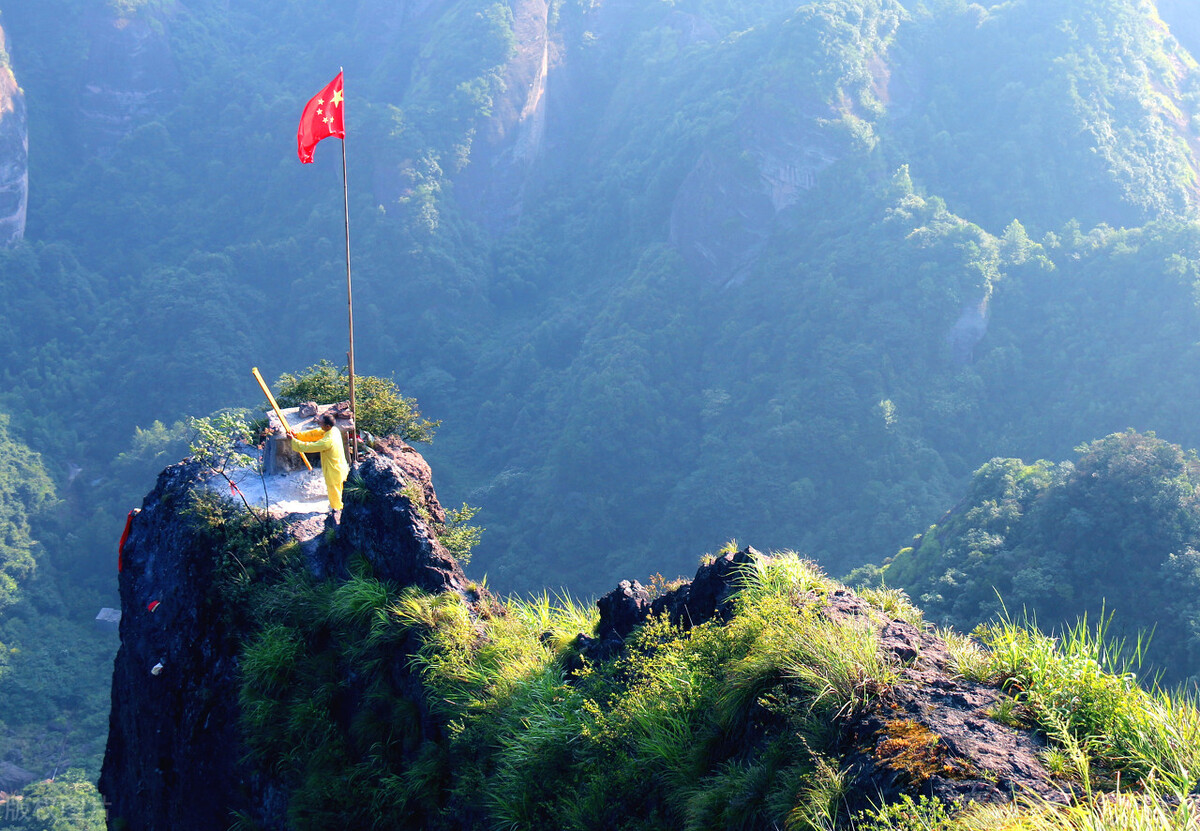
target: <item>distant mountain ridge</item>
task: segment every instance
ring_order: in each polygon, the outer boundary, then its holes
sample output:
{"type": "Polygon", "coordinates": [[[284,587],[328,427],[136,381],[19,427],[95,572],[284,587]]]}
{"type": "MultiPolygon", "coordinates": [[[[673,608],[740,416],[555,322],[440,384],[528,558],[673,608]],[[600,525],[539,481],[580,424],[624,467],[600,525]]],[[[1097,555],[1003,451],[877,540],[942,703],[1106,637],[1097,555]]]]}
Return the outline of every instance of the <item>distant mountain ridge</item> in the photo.
{"type": "MultiPolygon", "coordinates": [[[[24,241],[0,254],[5,290],[0,342],[8,359],[1,405],[53,471],[88,470],[72,482],[73,505],[104,507],[114,526],[139,492],[118,454],[154,453],[134,425],[161,439],[184,417],[254,400],[245,367],[259,363],[270,377],[346,352],[340,295],[342,214],[336,148],[323,144],[312,169],[293,159],[295,121],[304,100],[345,65],[360,371],[389,374],[446,425],[431,452],[454,498],[481,505],[488,532],[476,560],[505,589],[562,583],[597,592],[597,563],[618,574],[666,551],[665,571],[690,572],[692,555],[734,537],[806,552],[837,573],[888,555],[942,514],[977,468],[992,457],[1061,458],[1077,443],[1132,427],[1198,447],[1196,355],[1196,64],[1186,47],[1197,15],[1189,4],[1103,0],[979,4],[869,0],[650,3],[274,2],[261,8],[209,0],[51,0],[3,7],[14,76],[28,107],[30,201],[24,241]]],[[[88,540],[62,553],[99,549],[110,540],[98,519],[88,540]]]]}

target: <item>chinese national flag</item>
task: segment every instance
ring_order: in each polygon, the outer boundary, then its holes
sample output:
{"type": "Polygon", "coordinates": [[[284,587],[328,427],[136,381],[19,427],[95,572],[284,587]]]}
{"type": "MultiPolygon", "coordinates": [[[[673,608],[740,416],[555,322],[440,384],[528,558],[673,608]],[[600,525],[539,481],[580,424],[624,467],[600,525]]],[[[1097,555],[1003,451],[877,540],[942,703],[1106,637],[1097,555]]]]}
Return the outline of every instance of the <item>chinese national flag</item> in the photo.
{"type": "Polygon", "coordinates": [[[345,138],[343,90],[343,75],[341,72],[319,93],[308,102],[301,117],[297,134],[299,159],[303,163],[312,163],[315,146],[322,140],[329,137],[345,138]]]}

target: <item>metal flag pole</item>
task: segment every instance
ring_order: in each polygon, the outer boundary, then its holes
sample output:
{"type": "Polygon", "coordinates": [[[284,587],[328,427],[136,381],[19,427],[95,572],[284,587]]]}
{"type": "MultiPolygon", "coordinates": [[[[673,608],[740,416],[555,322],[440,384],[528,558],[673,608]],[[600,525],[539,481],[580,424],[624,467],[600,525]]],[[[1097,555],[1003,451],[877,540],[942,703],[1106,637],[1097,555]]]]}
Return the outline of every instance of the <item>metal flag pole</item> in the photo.
{"type": "MultiPolygon", "coordinates": [[[[348,171],[346,157],[346,140],[343,134],[341,140],[342,150],[345,220],[346,259],[349,335],[348,365],[350,410],[352,423],[349,440],[350,460],[352,465],[357,457],[357,432],[355,390],[354,327],[351,273],[349,213],[348,202],[348,171]]],[[[343,90],[344,88],[344,68],[340,67],[339,71],[343,76],[343,90]]],[[[345,116],[345,101],[343,97],[343,124],[345,116]]]]}

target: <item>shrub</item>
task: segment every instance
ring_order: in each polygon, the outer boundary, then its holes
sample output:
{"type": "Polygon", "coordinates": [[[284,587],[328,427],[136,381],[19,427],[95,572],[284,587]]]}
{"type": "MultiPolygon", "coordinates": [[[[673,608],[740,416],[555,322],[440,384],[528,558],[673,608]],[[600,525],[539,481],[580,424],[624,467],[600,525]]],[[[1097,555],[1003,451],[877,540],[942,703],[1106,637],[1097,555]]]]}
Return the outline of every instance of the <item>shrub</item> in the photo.
{"type": "MultiPolygon", "coordinates": [[[[397,436],[408,442],[431,442],[441,422],[424,419],[418,409],[416,400],[401,395],[394,381],[386,378],[355,375],[356,423],[358,428],[378,436],[397,436]]],[[[312,366],[297,375],[286,373],[281,375],[277,383],[277,400],[281,407],[296,406],[305,401],[314,401],[319,404],[332,404],[349,400],[349,378],[345,369],[336,367],[326,359],[319,364],[312,366]]]]}

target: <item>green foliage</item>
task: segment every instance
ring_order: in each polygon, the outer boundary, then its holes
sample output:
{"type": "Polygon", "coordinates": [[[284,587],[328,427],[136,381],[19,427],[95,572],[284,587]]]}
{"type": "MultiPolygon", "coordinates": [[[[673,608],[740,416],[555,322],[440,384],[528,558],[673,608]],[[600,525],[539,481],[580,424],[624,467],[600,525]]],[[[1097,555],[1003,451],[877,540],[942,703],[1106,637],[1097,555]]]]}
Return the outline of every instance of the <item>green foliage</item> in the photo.
{"type": "Polygon", "coordinates": [[[240,449],[250,438],[250,429],[243,415],[224,411],[213,417],[190,419],[189,426],[193,434],[189,449],[194,460],[209,468],[215,473],[224,473],[235,467],[249,467],[253,465],[252,457],[240,449]]]}
{"type": "MultiPolygon", "coordinates": [[[[415,399],[402,397],[393,380],[371,376],[355,376],[355,388],[358,428],[379,436],[395,435],[409,442],[432,442],[435,430],[441,422],[422,418],[415,399]]],[[[295,406],[306,401],[314,401],[319,404],[330,404],[349,400],[349,378],[347,373],[326,360],[297,375],[283,374],[276,385],[278,389],[277,401],[284,407],[295,406]]]]}
{"type": "Polygon", "coordinates": [[[481,509],[464,504],[458,509],[451,509],[446,512],[447,520],[444,530],[439,533],[438,539],[463,566],[470,562],[472,549],[480,542],[485,528],[468,524],[477,513],[481,509]]]}
{"type": "Polygon", "coordinates": [[[55,489],[42,464],[41,457],[19,442],[10,434],[11,418],[0,412],[0,613],[18,600],[19,584],[31,577],[37,566],[37,543],[32,534],[31,523],[43,512],[55,504],[55,489]]]}
{"type": "Polygon", "coordinates": [[[182,513],[192,524],[206,558],[214,563],[216,593],[222,617],[230,627],[245,625],[253,618],[253,610],[261,595],[273,590],[273,583],[302,560],[298,545],[289,538],[282,524],[265,512],[248,510],[210,489],[196,489],[190,495],[182,513]]]}
{"type": "Polygon", "coordinates": [[[874,810],[867,811],[860,815],[855,827],[861,831],[941,831],[955,827],[951,822],[951,813],[941,800],[922,795],[915,799],[904,793],[898,801],[874,810]]]}
{"type": "MultiPolygon", "coordinates": [[[[991,455],[1064,458],[1076,442],[1133,425],[1199,447],[1197,359],[1196,70],[1166,5],[1120,0],[1012,3],[682,0],[598,11],[594,2],[551,3],[546,38],[579,93],[545,109],[525,109],[541,43],[511,9],[492,0],[453,0],[402,26],[370,3],[324,15],[295,0],[266,4],[40,0],[3,9],[29,111],[33,189],[26,240],[0,251],[2,405],[54,475],[73,470],[55,517],[28,527],[62,600],[31,611],[116,604],[107,552],[176,437],[153,432],[152,446],[128,448],[131,427],[246,403],[246,355],[279,355],[281,347],[320,354],[344,338],[335,285],[343,267],[338,177],[308,176],[284,158],[302,101],[328,79],[311,68],[346,56],[355,142],[351,200],[361,351],[431,410],[457,414],[439,442],[438,472],[453,494],[488,493],[489,533],[473,556],[506,591],[562,584],[597,592],[649,560],[669,575],[691,568],[691,555],[735,534],[764,548],[802,548],[836,574],[885,555],[956,502],[964,483],[991,455]],[[108,40],[147,35],[130,71],[163,80],[163,94],[123,120],[80,105],[80,77],[106,83],[108,40]],[[946,343],[965,308],[981,312],[982,341],[946,343]],[[95,16],[133,14],[125,29],[95,16]],[[242,104],[213,113],[235,88],[242,104]]],[[[945,562],[974,551],[1049,621],[1072,619],[1098,584],[1083,557],[1076,586],[1056,540],[1044,562],[999,563],[992,548],[1010,506],[1001,499],[969,544],[928,533],[892,576],[940,622],[995,612],[992,581],[945,562]]],[[[1134,591],[1160,619],[1151,657],[1179,679],[1194,671],[1200,548],[1187,544],[1151,555],[1170,594],[1134,591]]],[[[397,407],[380,417],[384,429],[414,417],[419,441],[433,424],[397,407]]],[[[1065,511],[1066,542],[1083,545],[1087,532],[1065,511]]],[[[1130,552],[1113,528],[1100,551],[1130,552]]],[[[1147,626],[1118,606],[1117,626],[1147,626]]]]}
{"type": "Polygon", "coordinates": [[[170,4],[171,0],[107,0],[107,5],[116,15],[124,17],[133,16],[143,9],[161,7],[165,4],[170,4]]]}
{"type": "Polygon", "coordinates": [[[972,805],[946,827],[946,831],[998,831],[1015,828],[1031,831],[1156,831],[1190,831],[1200,817],[1189,799],[1173,807],[1153,796],[1120,793],[1106,794],[1101,798],[1084,800],[1072,805],[994,806],[972,805]]]}
{"type": "Polygon", "coordinates": [[[81,769],[71,769],[55,779],[31,784],[23,789],[19,797],[10,797],[7,803],[0,804],[0,827],[6,831],[101,831],[106,828],[106,814],[99,792],[81,769]]]}
{"type": "MultiPolygon", "coordinates": [[[[627,639],[624,653],[608,661],[579,664],[571,642],[597,623],[594,609],[547,595],[501,603],[486,596],[472,609],[454,592],[435,595],[396,589],[361,573],[340,584],[320,583],[298,568],[254,601],[259,629],[243,654],[241,699],[245,732],[254,757],[280,777],[289,794],[289,824],[297,828],[364,827],[377,820],[397,828],[735,829],[769,827],[827,831],[844,826],[845,775],[838,767],[842,747],[833,715],[853,711],[898,679],[897,670],[855,624],[824,624],[813,604],[839,587],[805,561],[786,555],[758,562],[743,573],[731,620],[681,630],[662,618],[650,620],[627,639]],[[398,660],[415,670],[423,691],[419,696],[392,671],[398,660]]],[[[1189,698],[1142,690],[1127,674],[1107,672],[1120,650],[1105,645],[1105,631],[1080,625],[1061,644],[1031,629],[1006,623],[981,630],[983,646],[959,636],[952,646],[960,671],[973,680],[1003,684],[1012,696],[1011,715],[1046,732],[1068,780],[1083,784],[1084,794],[1071,806],[1018,802],[1009,807],[946,805],[936,800],[907,798],[853,817],[853,827],[878,831],[981,831],[1006,828],[1150,828],[1186,829],[1193,812],[1185,798],[1200,776],[1200,714],[1189,698]],[[1175,805],[1126,795],[1133,787],[1178,799],[1175,805]]],[[[874,610],[883,619],[905,604],[896,592],[876,592],[874,610]]]]}
{"type": "Polygon", "coordinates": [[[291,788],[289,822],[299,828],[361,823],[383,816],[396,827],[456,828],[464,816],[480,827],[744,828],[773,823],[792,829],[827,827],[838,814],[844,780],[828,753],[837,745],[828,715],[854,709],[896,677],[862,630],[830,626],[807,605],[834,585],[809,564],[790,554],[747,569],[732,621],[682,630],[660,617],[634,632],[622,657],[567,672],[577,635],[595,628],[595,610],[549,594],[501,603],[486,597],[472,610],[454,592],[431,596],[410,588],[400,592],[363,573],[333,587],[299,576],[283,582],[285,598],[263,597],[258,616],[265,623],[243,653],[243,723],[253,754],[276,771],[291,788]],[[400,658],[417,671],[428,707],[447,733],[430,732],[418,718],[410,688],[398,688],[389,668],[400,658]],[[335,699],[355,706],[335,714],[335,699]]]}
{"type": "Polygon", "coordinates": [[[977,4],[948,4],[923,16],[925,25],[911,27],[900,40],[902,48],[928,50],[934,71],[958,79],[928,97],[907,130],[914,139],[936,120],[944,133],[925,133],[931,141],[924,152],[915,146],[910,160],[923,178],[954,203],[971,205],[971,214],[997,229],[1016,216],[1045,230],[1070,214],[1085,223],[1130,223],[1171,213],[1186,215],[1194,203],[1188,192],[1196,179],[1197,159],[1190,120],[1197,110],[1197,84],[1200,80],[1195,59],[1176,43],[1153,7],[1121,0],[1074,0],[1053,5],[1028,3],[996,4],[986,11],[977,4]],[[1029,116],[1052,101],[1058,102],[1051,116],[1034,120],[1029,116]],[[1054,182],[1070,177],[1070,193],[1056,192],[1054,182]],[[955,179],[969,169],[972,175],[955,179]]]}
{"type": "Polygon", "coordinates": [[[1107,643],[1106,621],[1089,630],[1086,619],[1070,629],[1061,641],[1007,620],[979,627],[978,634],[987,651],[986,661],[967,677],[1003,685],[1025,706],[1050,739],[1063,748],[1089,793],[1095,777],[1116,774],[1127,784],[1136,783],[1153,792],[1175,795],[1189,794],[1200,781],[1200,709],[1192,696],[1142,688],[1123,657],[1121,647],[1107,643]]]}
{"type": "Polygon", "coordinates": [[[1002,613],[1001,602],[1020,607],[1045,624],[1062,628],[1078,617],[1102,615],[1107,604],[1119,634],[1132,640],[1153,631],[1143,652],[1151,668],[1178,682],[1200,671],[1200,636],[1191,625],[1200,613],[1195,603],[1195,550],[1200,544],[1200,458],[1154,436],[1128,431],[1080,446],[1077,461],[1055,465],[1042,460],[1030,466],[1016,459],[995,459],[978,469],[962,502],[945,520],[922,536],[916,547],[900,552],[882,571],[884,579],[916,596],[934,621],[966,629],[1002,613]]]}
{"type": "Polygon", "coordinates": [[[142,483],[170,464],[176,461],[190,449],[189,428],[187,423],[179,421],[168,427],[159,421],[154,421],[150,427],[145,429],[136,426],[129,448],[117,455],[114,464],[124,476],[142,483]]]}

